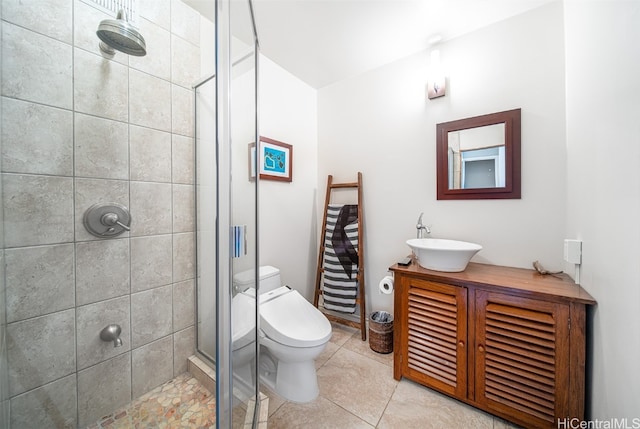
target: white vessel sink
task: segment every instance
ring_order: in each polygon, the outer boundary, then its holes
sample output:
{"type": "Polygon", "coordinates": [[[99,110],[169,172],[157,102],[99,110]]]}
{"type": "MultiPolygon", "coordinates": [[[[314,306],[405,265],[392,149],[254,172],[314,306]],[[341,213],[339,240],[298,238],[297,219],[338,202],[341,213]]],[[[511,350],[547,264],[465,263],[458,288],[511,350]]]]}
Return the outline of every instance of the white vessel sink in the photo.
{"type": "Polygon", "coordinates": [[[445,272],[459,272],[464,271],[468,263],[473,256],[482,249],[481,245],[473,243],[446,239],[424,238],[419,239],[411,239],[406,242],[413,251],[417,257],[419,265],[426,269],[445,272]]]}

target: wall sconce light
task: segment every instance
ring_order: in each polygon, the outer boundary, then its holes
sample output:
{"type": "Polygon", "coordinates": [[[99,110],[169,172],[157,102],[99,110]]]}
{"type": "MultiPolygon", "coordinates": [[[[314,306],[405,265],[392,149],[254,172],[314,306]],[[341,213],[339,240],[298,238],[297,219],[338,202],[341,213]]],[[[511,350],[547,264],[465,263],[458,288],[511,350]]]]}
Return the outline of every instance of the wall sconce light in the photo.
{"type": "Polygon", "coordinates": [[[432,99],[444,96],[446,92],[446,82],[440,59],[440,51],[436,49],[430,52],[430,67],[427,85],[427,94],[429,99],[432,99]]]}

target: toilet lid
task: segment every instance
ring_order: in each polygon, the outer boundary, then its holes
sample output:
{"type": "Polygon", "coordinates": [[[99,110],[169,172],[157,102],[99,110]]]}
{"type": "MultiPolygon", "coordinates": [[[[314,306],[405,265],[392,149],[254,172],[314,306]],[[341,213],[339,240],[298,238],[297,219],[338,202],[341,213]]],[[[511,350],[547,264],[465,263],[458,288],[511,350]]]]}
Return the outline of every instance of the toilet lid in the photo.
{"type": "Polygon", "coordinates": [[[326,317],[295,290],[288,291],[266,302],[261,302],[260,307],[261,328],[266,335],[273,340],[282,344],[294,347],[312,347],[326,343],[331,336],[331,325],[326,317]]]}

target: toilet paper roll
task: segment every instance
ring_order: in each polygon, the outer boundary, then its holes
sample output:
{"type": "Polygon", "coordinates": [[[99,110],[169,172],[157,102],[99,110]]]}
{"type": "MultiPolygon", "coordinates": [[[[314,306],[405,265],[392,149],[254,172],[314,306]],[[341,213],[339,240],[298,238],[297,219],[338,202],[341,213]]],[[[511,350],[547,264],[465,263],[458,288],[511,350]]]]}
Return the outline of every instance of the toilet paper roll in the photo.
{"type": "Polygon", "coordinates": [[[394,280],[392,276],[386,276],[380,281],[379,285],[379,289],[380,293],[385,294],[392,294],[394,286],[393,287],[394,280]]]}

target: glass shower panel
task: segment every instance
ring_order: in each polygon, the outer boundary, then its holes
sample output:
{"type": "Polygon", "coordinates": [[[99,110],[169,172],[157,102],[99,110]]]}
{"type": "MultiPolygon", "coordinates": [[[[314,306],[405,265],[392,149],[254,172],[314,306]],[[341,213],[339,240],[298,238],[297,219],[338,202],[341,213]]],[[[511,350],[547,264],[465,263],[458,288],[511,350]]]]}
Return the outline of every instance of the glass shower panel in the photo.
{"type": "Polygon", "coordinates": [[[229,21],[216,23],[220,32],[227,24],[229,32],[218,33],[216,74],[195,87],[196,136],[197,310],[197,352],[216,368],[216,383],[218,411],[218,427],[242,427],[253,419],[257,409],[256,400],[258,389],[256,376],[257,354],[257,310],[254,287],[235,288],[232,283],[233,275],[245,272],[244,277],[255,278],[257,263],[257,182],[250,176],[249,163],[250,144],[256,141],[257,129],[257,72],[255,40],[249,2],[233,2],[218,6],[219,19],[226,11],[229,21]],[[231,316],[229,324],[225,315],[231,316]],[[242,37],[231,36],[237,33],[242,37]]]}
{"type": "MultiPolygon", "coordinates": [[[[232,53],[236,59],[233,64],[231,76],[231,145],[232,179],[231,183],[233,236],[232,271],[234,275],[239,274],[246,279],[246,273],[255,280],[257,261],[257,182],[250,177],[249,163],[250,144],[256,141],[256,65],[254,48],[236,40],[232,42],[232,53]]],[[[232,355],[234,406],[234,427],[236,426],[235,415],[243,415],[239,410],[246,409],[249,413],[254,408],[257,386],[256,374],[257,348],[256,322],[257,316],[255,287],[246,284],[241,286],[234,285],[231,311],[232,319],[232,355]]]]}
{"type": "Polygon", "coordinates": [[[214,77],[196,88],[195,93],[196,105],[195,109],[196,119],[196,217],[197,290],[197,350],[213,363],[215,359],[216,319],[216,295],[217,257],[216,252],[217,190],[216,132],[214,119],[216,114],[215,97],[216,82],[214,77]]]}
{"type": "MultiPolygon", "coordinates": [[[[8,377],[7,351],[6,344],[6,328],[5,279],[4,238],[4,232],[2,186],[2,174],[0,174],[0,428],[9,428],[9,400],[8,377]]],[[[2,153],[2,134],[0,128],[0,153],[2,153]]],[[[0,42],[0,58],[2,58],[2,47],[0,42]]],[[[0,98],[0,113],[2,110],[2,102],[0,98]]],[[[2,1],[0,0],[0,15],[2,7],[2,1]]],[[[0,31],[2,25],[0,19],[0,31]]],[[[2,69],[0,64],[0,70],[2,69]]]]}
{"type": "MultiPolygon", "coordinates": [[[[9,402],[8,379],[7,351],[6,348],[6,327],[5,280],[4,269],[5,265],[4,254],[4,229],[2,195],[2,176],[0,173],[0,427],[4,428],[9,426],[9,402]]],[[[0,153],[2,153],[2,134],[0,131],[0,153]]],[[[2,57],[2,43],[0,43],[0,62],[2,57]]],[[[3,1],[0,0],[0,14],[1,16],[2,5],[3,1]]],[[[0,113],[2,110],[2,102],[0,98],[0,113]]],[[[0,18],[0,33],[2,28],[2,22],[0,18]]],[[[0,63],[0,70],[2,69],[0,63]]]]}

